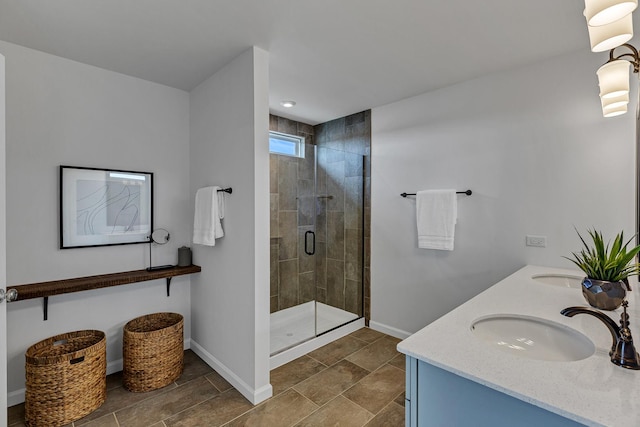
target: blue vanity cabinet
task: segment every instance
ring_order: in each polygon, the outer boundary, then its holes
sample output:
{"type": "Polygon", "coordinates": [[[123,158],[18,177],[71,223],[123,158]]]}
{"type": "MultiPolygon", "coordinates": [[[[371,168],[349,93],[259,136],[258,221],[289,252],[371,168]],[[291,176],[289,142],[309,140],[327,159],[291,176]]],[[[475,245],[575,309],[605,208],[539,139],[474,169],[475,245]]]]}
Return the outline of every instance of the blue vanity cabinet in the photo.
{"type": "Polygon", "coordinates": [[[584,425],[569,419],[457,375],[412,357],[406,355],[406,393],[405,410],[407,427],[434,427],[449,426],[500,427],[574,427],[584,425]]]}

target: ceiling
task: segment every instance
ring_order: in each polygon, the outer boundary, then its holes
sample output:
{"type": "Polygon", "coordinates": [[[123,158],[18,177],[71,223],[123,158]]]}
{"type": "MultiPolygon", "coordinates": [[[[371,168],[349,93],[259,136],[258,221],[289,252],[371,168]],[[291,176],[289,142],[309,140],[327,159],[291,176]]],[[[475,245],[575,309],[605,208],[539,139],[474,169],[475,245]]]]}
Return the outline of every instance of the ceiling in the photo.
{"type": "Polygon", "coordinates": [[[270,106],[272,113],[315,124],[453,84],[496,71],[521,66],[565,53],[588,49],[588,36],[582,11],[585,4],[580,0],[543,0],[529,1],[497,0],[78,0],[0,0],[0,39],[88,64],[189,91],[252,45],[270,52],[270,106]],[[285,99],[294,99],[298,104],[292,109],[284,109],[279,102],[285,99]]]}

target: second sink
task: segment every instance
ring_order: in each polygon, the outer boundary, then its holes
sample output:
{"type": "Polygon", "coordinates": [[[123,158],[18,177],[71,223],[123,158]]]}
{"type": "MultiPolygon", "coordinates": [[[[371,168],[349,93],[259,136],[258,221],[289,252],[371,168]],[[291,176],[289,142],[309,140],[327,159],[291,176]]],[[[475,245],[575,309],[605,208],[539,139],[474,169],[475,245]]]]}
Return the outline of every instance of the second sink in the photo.
{"type": "Polygon", "coordinates": [[[581,288],[581,283],[584,277],[562,274],[539,274],[537,275],[533,275],[531,278],[536,281],[547,284],[563,287],[579,289],[581,288]]]}
{"type": "Polygon", "coordinates": [[[513,314],[488,315],[472,322],[471,329],[474,335],[493,347],[520,357],[549,361],[575,361],[584,359],[594,354],[595,347],[592,341],[580,332],[558,323],[535,317],[513,314]]]}

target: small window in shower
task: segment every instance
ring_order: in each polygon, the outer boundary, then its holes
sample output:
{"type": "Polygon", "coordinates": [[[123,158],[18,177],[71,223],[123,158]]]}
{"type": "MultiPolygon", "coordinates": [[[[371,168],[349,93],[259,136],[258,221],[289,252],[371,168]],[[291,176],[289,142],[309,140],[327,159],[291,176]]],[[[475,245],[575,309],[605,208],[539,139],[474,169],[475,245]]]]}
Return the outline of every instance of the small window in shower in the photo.
{"type": "Polygon", "coordinates": [[[290,156],[304,158],[304,143],[305,139],[304,137],[291,135],[270,131],[269,134],[269,149],[270,153],[290,156]]]}

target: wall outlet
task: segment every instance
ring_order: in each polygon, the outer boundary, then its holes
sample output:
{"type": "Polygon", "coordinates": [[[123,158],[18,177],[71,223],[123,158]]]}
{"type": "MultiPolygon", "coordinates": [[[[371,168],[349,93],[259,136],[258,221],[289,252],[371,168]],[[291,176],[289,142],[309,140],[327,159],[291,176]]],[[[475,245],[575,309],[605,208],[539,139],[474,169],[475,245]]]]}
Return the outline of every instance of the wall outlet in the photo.
{"type": "Polygon", "coordinates": [[[542,236],[526,235],[526,246],[539,247],[546,247],[546,236],[542,236]]]}

